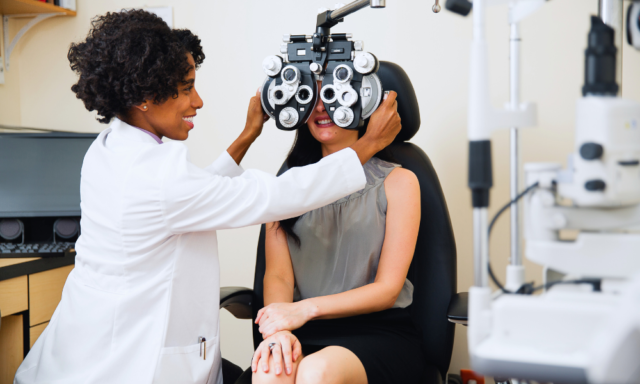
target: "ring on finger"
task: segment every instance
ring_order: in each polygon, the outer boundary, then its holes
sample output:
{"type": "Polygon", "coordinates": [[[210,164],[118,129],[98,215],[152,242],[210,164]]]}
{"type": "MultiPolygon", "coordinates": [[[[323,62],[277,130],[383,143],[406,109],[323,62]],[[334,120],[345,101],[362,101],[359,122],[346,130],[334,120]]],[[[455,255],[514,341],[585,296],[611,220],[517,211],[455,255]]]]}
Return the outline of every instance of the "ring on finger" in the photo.
{"type": "Polygon", "coordinates": [[[278,344],[274,342],[270,343],[269,342],[268,346],[270,350],[270,351],[274,349],[273,348],[278,344]]]}

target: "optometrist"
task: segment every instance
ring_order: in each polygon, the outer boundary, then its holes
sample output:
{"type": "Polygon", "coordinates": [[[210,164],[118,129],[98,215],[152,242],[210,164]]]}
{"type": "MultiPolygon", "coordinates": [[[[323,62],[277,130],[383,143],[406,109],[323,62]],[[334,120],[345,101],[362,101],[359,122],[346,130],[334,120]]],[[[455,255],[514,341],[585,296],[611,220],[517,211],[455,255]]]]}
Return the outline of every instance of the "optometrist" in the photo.
{"type": "Polygon", "coordinates": [[[262,130],[265,118],[258,95],[251,99],[244,129],[236,141],[215,162],[203,169],[191,164],[186,146],[178,141],[185,140],[194,127],[193,118],[204,103],[195,88],[195,71],[204,58],[199,39],[187,30],[171,30],[158,18],[139,9],[107,14],[95,19],[87,40],[71,46],[68,57],[80,80],[71,88],[90,110],[96,110],[110,126],[101,132],[86,154],[81,171],[81,235],[76,244],[76,263],[64,287],[62,298],[50,322],[18,370],[14,383],[86,384],[91,383],[222,383],[219,341],[219,272],[216,230],[241,227],[286,219],[316,209],[363,188],[366,182],[362,164],[393,141],[401,127],[393,92],[370,120],[367,133],[352,146],[305,167],[294,168],[279,177],[255,170],[243,170],[238,164],[262,130]],[[175,140],[162,144],[162,136],[175,140]]]}

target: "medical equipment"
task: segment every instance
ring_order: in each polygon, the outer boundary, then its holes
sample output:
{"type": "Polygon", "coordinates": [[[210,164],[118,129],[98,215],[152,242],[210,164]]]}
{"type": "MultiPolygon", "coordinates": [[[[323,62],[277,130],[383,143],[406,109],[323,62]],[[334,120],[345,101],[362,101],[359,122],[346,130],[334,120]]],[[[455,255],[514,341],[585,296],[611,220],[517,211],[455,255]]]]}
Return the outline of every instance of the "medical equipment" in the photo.
{"type": "Polygon", "coordinates": [[[629,5],[627,16],[627,39],[629,44],[640,50],[640,3],[636,2],[629,5]]]}
{"type": "Polygon", "coordinates": [[[281,52],[284,56],[268,56],[261,65],[268,76],[261,88],[261,99],[263,108],[276,122],[277,128],[285,130],[294,130],[307,123],[319,96],[322,100],[329,116],[335,124],[343,128],[356,129],[363,126],[365,121],[377,108],[382,100],[383,92],[382,85],[376,74],[379,67],[379,61],[373,54],[363,51],[363,41],[351,41],[352,34],[330,34],[330,28],[343,21],[343,17],[368,5],[378,9],[386,6],[384,1],[358,1],[331,11],[324,10],[318,16],[315,35],[284,35],[281,52]],[[322,80],[322,85],[319,90],[315,80],[322,80]]]}
{"type": "MultiPolygon", "coordinates": [[[[282,56],[270,55],[263,61],[262,66],[267,76],[260,89],[263,109],[275,120],[278,128],[284,130],[295,130],[307,123],[319,96],[322,101],[331,120],[340,127],[348,129],[357,129],[364,126],[365,120],[371,116],[379,106],[384,94],[383,86],[377,74],[380,64],[376,56],[364,50],[364,43],[360,41],[352,41],[352,33],[331,34],[330,29],[343,21],[344,17],[368,6],[375,8],[385,8],[385,0],[359,0],[345,6],[338,4],[333,12],[322,8],[317,17],[316,32],[312,35],[284,35],[281,51],[282,56]],[[319,90],[317,80],[323,81],[319,90]]],[[[436,13],[441,9],[437,0],[432,10],[436,13]]]]}
{"type": "MultiPolygon", "coordinates": [[[[508,111],[494,111],[487,102],[488,91],[484,13],[488,5],[500,3],[496,0],[473,0],[474,38],[472,50],[469,120],[470,156],[469,184],[473,191],[475,284],[469,291],[469,351],[473,369],[484,375],[561,383],[635,383],[640,377],[640,271],[640,234],[629,232],[640,228],[640,103],[617,98],[616,69],[616,52],[613,29],[597,18],[593,18],[586,52],[584,97],[578,101],[577,109],[575,154],[571,156],[566,171],[554,164],[525,164],[526,182],[531,191],[525,198],[525,217],[526,257],[546,267],[548,280],[532,290],[546,290],[541,296],[503,295],[494,300],[487,283],[488,247],[486,211],[491,180],[490,132],[495,127],[523,127],[522,123],[535,123],[535,109],[526,105],[511,105],[508,111]],[[578,236],[572,239],[565,238],[564,230],[578,231],[578,236]]],[[[509,16],[527,14],[544,3],[537,0],[512,0],[509,16]]],[[[464,1],[453,1],[447,8],[467,12],[464,1]]],[[[603,0],[611,8],[622,7],[622,2],[603,0]]]]}

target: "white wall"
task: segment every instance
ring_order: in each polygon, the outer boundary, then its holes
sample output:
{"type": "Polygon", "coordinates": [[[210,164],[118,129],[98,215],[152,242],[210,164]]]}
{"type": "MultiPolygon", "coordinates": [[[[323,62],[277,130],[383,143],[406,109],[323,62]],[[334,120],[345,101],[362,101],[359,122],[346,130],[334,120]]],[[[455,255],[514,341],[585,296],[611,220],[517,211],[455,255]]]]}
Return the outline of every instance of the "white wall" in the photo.
{"type": "MultiPolygon", "coordinates": [[[[204,166],[226,148],[243,128],[248,101],[265,77],[259,65],[266,55],[278,54],[282,33],[313,33],[316,9],[333,3],[319,0],[235,1],[158,0],[78,0],[78,16],[48,20],[37,26],[24,37],[12,57],[12,70],[6,74],[6,84],[0,87],[0,124],[21,124],[25,126],[94,132],[104,129],[69,90],[75,79],[67,64],[66,55],[70,42],[81,40],[88,30],[92,16],[124,7],[174,6],[174,27],[190,29],[201,37],[207,58],[198,73],[196,85],[206,105],[195,120],[196,127],[188,141],[194,163],[204,166]]],[[[365,42],[365,48],[383,60],[393,61],[403,66],[413,81],[420,104],[423,127],[412,141],[429,155],[440,177],[453,222],[458,250],[458,289],[465,292],[472,283],[471,214],[469,191],[466,186],[466,105],[471,21],[443,10],[439,15],[431,12],[432,1],[423,0],[389,0],[385,10],[366,9],[350,17],[333,32],[350,32],[365,42]]],[[[550,161],[563,163],[572,148],[575,99],[580,98],[589,15],[597,12],[597,0],[559,0],[549,2],[537,13],[522,23],[522,100],[538,102],[539,126],[522,132],[523,162],[550,161]]],[[[222,277],[222,285],[251,286],[259,227],[219,232],[222,277]]],[[[505,5],[488,10],[488,35],[489,42],[493,105],[501,105],[508,100],[508,30],[505,5]]],[[[244,167],[276,172],[290,147],[294,134],[277,130],[272,121],[266,124],[263,134],[242,162],[244,167]]],[[[248,367],[252,349],[250,322],[236,320],[224,310],[222,316],[222,355],[243,367],[248,367]]],[[[493,136],[495,183],[492,195],[492,212],[508,200],[508,131],[502,131],[493,136]]],[[[624,45],[623,96],[640,99],[640,53],[624,45]]],[[[492,254],[496,269],[502,277],[508,257],[508,219],[504,218],[497,224],[492,243],[492,254]]],[[[469,367],[466,351],[466,329],[458,325],[451,371],[469,367]]],[[[528,264],[527,279],[540,281],[540,268],[528,264]]]]}

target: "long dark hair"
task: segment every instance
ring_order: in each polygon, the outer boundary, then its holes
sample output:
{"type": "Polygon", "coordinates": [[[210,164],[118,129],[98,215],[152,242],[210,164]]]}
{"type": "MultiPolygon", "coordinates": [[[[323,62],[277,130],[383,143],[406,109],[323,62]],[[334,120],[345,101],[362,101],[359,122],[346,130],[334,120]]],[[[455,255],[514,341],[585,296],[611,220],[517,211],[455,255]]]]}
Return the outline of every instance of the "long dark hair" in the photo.
{"type": "MultiPolygon", "coordinates": [[[[289,169],[308,165],[316,163],[322,159],[322,152],[321,143],[314,138],[311,133],[307,124],[305,124],[297,130],[294,143],[286,159],[286,164],[289,169]]],[[[300,247],[301,242],[299,236],[293,232],[293,228],[300,216],[280,221],[278,226],[300,247]]],[[[386,148],[376,154],[375,157],[388,162],[397,162],[392,155],[390,149],[386,148]]],[[[357,130],[359,139],[366,133],[366,124],[357,130]]]]}

